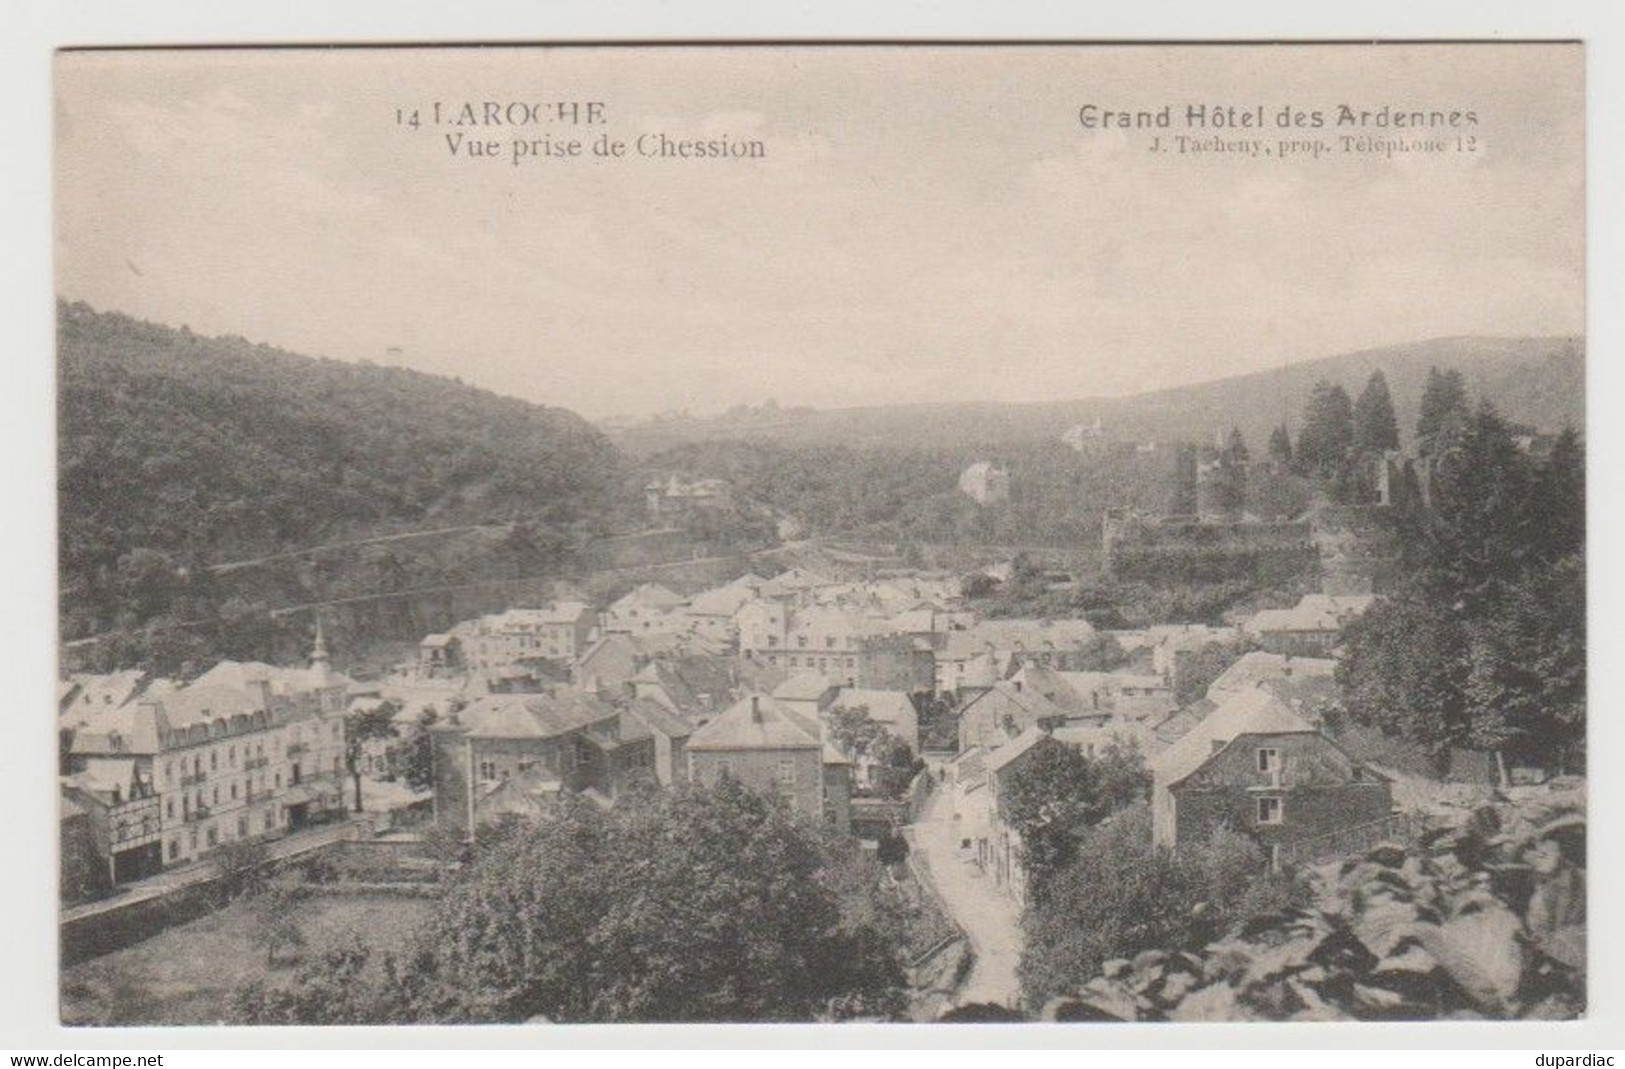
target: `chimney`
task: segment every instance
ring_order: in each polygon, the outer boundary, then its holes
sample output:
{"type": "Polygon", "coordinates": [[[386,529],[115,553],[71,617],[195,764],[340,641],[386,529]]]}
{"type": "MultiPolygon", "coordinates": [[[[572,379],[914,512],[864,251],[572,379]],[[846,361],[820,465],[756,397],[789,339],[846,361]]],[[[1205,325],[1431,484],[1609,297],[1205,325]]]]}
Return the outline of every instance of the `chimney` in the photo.
{"type": "Polygon", "coordinates": [[[128,741],[135,753],[155,753],[162,747],[163,707],[159,700],[149,697],[142,697],[137,703],[131,719],[131,737],[128,741]]]}

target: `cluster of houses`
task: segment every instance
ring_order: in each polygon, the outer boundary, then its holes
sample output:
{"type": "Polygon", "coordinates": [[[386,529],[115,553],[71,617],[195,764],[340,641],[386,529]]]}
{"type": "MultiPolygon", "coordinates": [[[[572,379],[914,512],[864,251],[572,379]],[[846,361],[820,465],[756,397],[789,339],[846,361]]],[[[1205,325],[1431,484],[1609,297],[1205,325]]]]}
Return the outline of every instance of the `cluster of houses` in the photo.
{"type": "Polygon", "coordinates": [[[1130,656],[1128,665],[1110,672],[1072,671],[1017,657],[1018,666],[990,686],[972,688],[960,706],[958,748],[947,773],[957,834],[964,857],[983,868],[996,885],[1019,900],[1025,894],[1018,835],[1001,812],[1002,789],[1046,746],[1066,745],[1094,758],[1113,746],[1134,747],[1145,757],[1151,773],[1153,839],[1170,850],[1209,838],[1221,825],[1252,837],[1272,861],[1391,818],[1393,807],[1391,781],[1330,737],[1325,716],[1336,702],[1335,657],[1305,655],[1303,650],[1334,653],[1339,632],[1371,599],[1310,596],[1294,609],[1263,612],[1235,627],[1171,627],[1110,634],[1130,656]],[[1196,698],[1181,705],[1175,697],[1195,655],[1214,643],[1242,651],[1196,698]]]}
{"type": "MultiPolygon", "coordinates": [[[[608,806],[636,779],[709,782],[723,773],[784,796],[796,807],[843,830],[851,826],[854,801],[872,781],[867,761],[832,744],[830,724],[841,710],[860,709],[917,754],[920,750],[919,710],[928,699],[956,710],[956,747],[922,754],[949,784],[964,854],[1019,896],[1018,844],[999,813],[1000,785],[1038,745],[1067,745],[1092,756],[1113,745],[1134,745],[1153,765],[1157,838],[1168,847],[1224,823],[1244,827],[1269,849],[1388,813],[1387,781],[1347,755],[1322,731],[1321,713],[1334,695],[1331,654],[1344,628],[1374,601],[1370,596],[1307,595],[1292,608],[1262,611],[1231,626],[1171,625],[1132,631],[1099,631],[1086,620],[976,619],[952,579],[916,575],[847,583],[795,567],[768,580],[751,574],[689,597],[657,584],[641,584],[600,612],[595,633],[572,665],[533,666],[536,692],[494,692],[473,701],[438,729],[436,805],[442,820],[468,832],[498,813],[540,811],[568,789],[608,806]],[[1215,644],[1246,651],[1194,701],[1178,701],[1199,654],[1215,644]],[[1249,766],[1240,755],[1256,742],[1249,766]]],[[[463,624],[450,637],[478,649],[480,631],[507,627],[505,614],[463,624]]],[[[441,663],[447,635],[425,642],[423,664],[441,663]]],[[[489,690],[513,676],[511,663],[486,685],[489,690]]]]}
{"type": "Polygon", "coordinates": [[[568,792],[608,807],[637,783],[712,782],[722,775],[784,797],[793,808],[842,831],[851,830],[854,798],[871,787],[873,763],[865,752],[847,753],[832,742],[831,720],[842,712],[860,711],[914,753],[920,748],[915,696],[935,688],[935,653],[955,630],[971,625],[954,579],[909,576],[850,583],[795,567],[768,579],[750,573],[688,597],[659,584],[643,582],[593,615],[588,638],[563,657],[564,640],[542,635],[535,644],[513,643],[508,634],[539,619],[560,630],[576,626],[579,602],[485,616],[424,639],[415,669],[380,687],[397,705],[408,691],[421,699],[425,687],[446,687],[439,705],[450,714],[430,726],[435,750],[435,814],[441,823],[468,835],[505,814],[540,814],[568,792]]]}
{"type": "Polygon", "coordinates": [[[645,504],[651,518],[658,521],[684,517],[699,512],[724,510],[731,506],[733,499],[731,484],[722,479],[712,478],[690,479],[672,474],[664,480],[651,481],[645,488],[645,504]]]}
{"type": "Polygon", "coordinates": [[[1323,823],[1378,812],[1386,786],[1319,733],[1317,708],[1327,694],[1336,637],[1371,599],[1310,596],[1293,609],[1261,613],[1235,626],[1186,625],[1100,632],[1084,620],[976,619],[953,577],[914,574],[851,581],[793,568],[770,577],[748,574],[692,595],[644,582],[601,609],[577,598],[487,615],[423,638],[415,658],[381,679],[361,682],[333,670],[320,631],[308,667],[225,662],[185,684],[129,672],[65,679],[60,696],[64,850],[118,884],[198,859],[226,843],[293,831],[343,814],[347,774],[398,781],[413,752],[431,754],[432,814],[438,825],[467,837],[505,815],[543,815],[567,796],[608,807],[635,789],[733,777],[840,831],[851,831],[877,793],[876,758],[834,730],[843,717],[860,715],[926,762],[948,785],[965,855],[1019,895],[1018,846],[999,816],[999,787],[1039,745],[1066,745],[1094,755],[1115,744],[1137,745],[1156,770],[1157,837],[1171,844],[1239,814],[1265,843],[1319,832],[1323,823]],[[1193,704],[1176,701],[1195,654],[1218,642],[1252,647],[1193,704]],[[921,710],[955,710],[958,738],[922,749],[921,710]],[[383,709],[394,734],[346,745],[347,717],[383,709]]]}

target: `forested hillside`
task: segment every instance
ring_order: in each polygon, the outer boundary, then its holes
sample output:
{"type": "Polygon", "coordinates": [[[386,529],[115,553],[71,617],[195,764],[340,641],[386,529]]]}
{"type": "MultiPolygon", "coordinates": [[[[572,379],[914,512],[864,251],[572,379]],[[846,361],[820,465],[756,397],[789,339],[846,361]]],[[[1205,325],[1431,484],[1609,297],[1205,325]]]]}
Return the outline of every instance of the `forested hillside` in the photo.
{"type": "Polygon", "coordinates": [[[227,594],[208,566],[329,542],[428,527],[521,520],[524,548],[543,558],[608,523],[620,472],[617,452],[597,430],[571,412],[506,398],[450,380],[407,370],[308,358],[232,337],[206,338],[76,304],[59,306],[59,497],[63,638],[212,614],[227,594]]]}
{"type": "MultiPolygon", "coordinates": [[[[741,496],[800,519],[810,534],[871,538],[899,542],[1098,547],[1105,509],[1131,507],[1150,512],[1164,512],[1173,478],[1167,456],[1082,456],[1055,440],[1011,441],[985,446],[790,445],[754,438],[741,441],[711,441],[676,447],[644,460],[650,471],[684,471],[728,478],[741,496]],[[958,489],[958,479],[966,466],[981,459],[1002,466],[1010,476],[1010,501],[995,507],[981,507],[958,489]]],[[[1248,492],[1248,507],[1265,515],[1296,514],[1309,500],[1296,479],[1258,474],[1248,492]]],[[[1265,443],[1261,438],[1250,445],[1262,457],[1265,443]]]]}
{"type": "Polygon", "coordinates": [[[646,455],[691,442],[751,438],[788,445],[814,445],[833,441],[855,446],[887,445],[910,448],[973,447],[1057,437],[1070,426],[1100,418],[1108,435],[1127,441],[1175,438],[1202,442],[1237,426],[1249,442],[1261,444],[1276,425],[1302,410],[1315,384],[1324,380],[1357,391],[1373,372],[1383,371],[1396,398],[1401,425],[1408,430],[1415,421],[1414,398],[1419,397],[1430,366],[1459,368],[1474,396],[1491,400],[1509,420],[1542,428],[1584,427],[1584,340],[1565,337],[1457,337],[1313,358],[1266,371],[1123,397],[1072,399],[1025,403],[982,402],[910,404],[819,410],[768,405],[704,420],[671,416],[615,427],[610,436],[631,455],[646,455]]]}

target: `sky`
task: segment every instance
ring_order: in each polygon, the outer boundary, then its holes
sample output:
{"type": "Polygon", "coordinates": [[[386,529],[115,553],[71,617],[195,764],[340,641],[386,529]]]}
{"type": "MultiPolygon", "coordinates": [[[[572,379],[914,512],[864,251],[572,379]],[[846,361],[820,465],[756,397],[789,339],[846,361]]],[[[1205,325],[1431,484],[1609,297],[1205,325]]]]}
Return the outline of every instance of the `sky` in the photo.
{"type": "Polygon", "coordinates": [[[316,356],[408,366],[601,419],[683,410],[706,414],[767,400],[820,407],[971,400],[1026,401],[1125,395],[1359,349],[1450,335],[1584,333],[1583,60],[1579,46],[620,48],[83,52],[60,54],[56,67],[56,265],[59,296],[206,334],[234,334],[316,356]],[[1173,151],[1173,134],[1277,143],[1274,115],[1286,106],[1333,116],[1341,103],[1359,110],[1473,110],[1476,126],[1404,137],[1474,137],[1474,151],[1388,156],[1335,152],[1342,134],[1399,137],[1393,129],[1315,131],[1334,150],[1317,160],[1173,151]],[[439,102],[449,119],[465,102],[602,102],[604,123],[592,126],[407,127],[396,119],[439,102]],[[636,138],[661,132],[674,140],[761,140],[763,159],[690,160],[637,157],[636,138]],[[625,157],[510,161],[513,137],[594,140],[602,134],[630,146],[625,157]],[[1187,106],[1265,108],[1264,131],[1181,129],[1187,106]],[[1084,130],[1078,109],[1172,111],[1170,130],[1084,130]],[[498,144],[492,160],[451,153],[447,133],[498,144]]]}

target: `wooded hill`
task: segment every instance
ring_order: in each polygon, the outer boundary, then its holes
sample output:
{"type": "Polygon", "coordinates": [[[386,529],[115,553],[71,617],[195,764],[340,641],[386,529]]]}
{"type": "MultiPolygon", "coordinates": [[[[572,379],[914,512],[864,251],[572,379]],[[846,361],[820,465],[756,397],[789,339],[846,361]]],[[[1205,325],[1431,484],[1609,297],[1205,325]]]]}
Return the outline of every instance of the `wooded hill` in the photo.
{"type": "Polygon", "coordinates": [[[523,520],[526,540],[561,546],[603,527],[615,505],[620,474],[618,453],[599,431],[572,412],[507,398],[449,379],[403,369],[304,357],[234,337],[207,338],[77,304],[58,305],[60,574],[64,639],[165,619],[188,619],[213,612],[225,593],[205,581],[211,565],[330,542],[428,527],[523,520]]]}
{"type": "Polygon", "coordinates": [[[1314,385],[1323,379],[1356,394],[1374,370],[1383,372],[1395,397],[1399,424],[1407,430],[1415,425],[1415,406],[1432,365],[1459,368],[1474,396],[1491,400],[1507,419],[1545,429],[1584,425],[1584,340],[1570,337],[1460,337],[1439,339],[1311,359],[1272,370],[1125,397],[1026,403],[979,402],[893,405],[824,410],[766,407],[710,419],[661,418],[613,428],[608,433],[625,451],[640,456],[695,442],[749,438],[791,446],[839,443],[852,446],[983,448],[995,444],[1057,437],[1069,427],[1100,417],[1107,435],[1125,441],[1181,439],[1210,442],[1215,434],[1237,426],[1249,442],[1262,444],[1275,426],[1301,413],[1314,385]]]}

